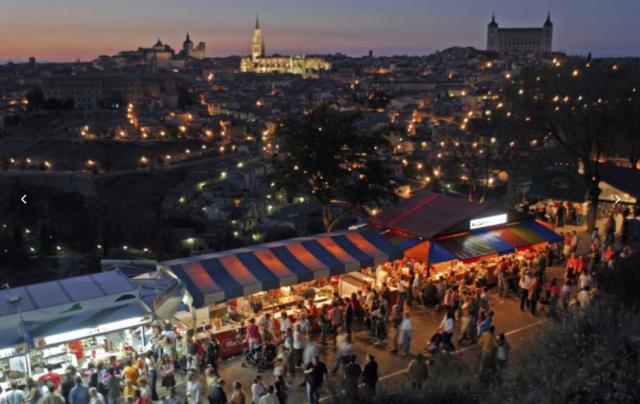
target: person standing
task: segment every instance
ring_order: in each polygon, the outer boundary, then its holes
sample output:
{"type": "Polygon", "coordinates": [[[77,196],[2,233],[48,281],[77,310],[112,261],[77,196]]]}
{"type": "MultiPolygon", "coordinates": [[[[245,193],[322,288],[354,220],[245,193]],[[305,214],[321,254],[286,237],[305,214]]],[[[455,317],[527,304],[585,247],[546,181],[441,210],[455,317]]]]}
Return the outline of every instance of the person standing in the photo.
{"type": "Polygon", "coordinates": [[[99,392],[98,392],[97,388],[93,387],[89,389],[89,393],[90,399],[89,404],[105,404],[105,400],[103,395],[99,392]]]}
{"type": "Polygon", "coordinates": [[[399,304],[397,304],[392,307],[391,311],[390,320],[393,332],[392,341],[392,349],[389,351],[392,353],[397,353],[401,335],[400,326],[403,320],[402,311],[402,306],[399,304]]]}
{"type": "Polygon", "coordinates": [[[306,338],[302,331],[300,324],[295,324],[295,330],[293,334],[293,340],[294,362],[294,369],[291,369],[291,374],[294,375],[294,370],[296,366],[301,366],[303,358],[303,354],[306,344],[306,338]]]}
{"type": "Polygon", "coordinates": [[[28,404],[36,404],[42,395],[41,390],[36,384],[33,378],[29,377],[27,380],[27,386],[26,397],[25,399],[28,404]]]}
{"type": "Polygon", "coordinates": [[[172,361],[170,357],[166,356],[162,360],[162,364],[160,368],[160,373],[162,381],[161,385],[167,389],[175,387],[176,384],[175,379],[175,368],[172,361]]]}
{"type": "Polygon", "coordinates": [[[362,376],[363,381],[368,391],[371,396],[375,396],[376,390],[376,385],[378,381],[378,364],[375,360],[375,357],[370,354],[367,357],[367,362],[363,369],[362,376]]]}
{"type": "Polygon", "coordinates": [[[407,356],[410,351],[410,347],[411,339],[413,331],[413,326],[411,318],[408,312],[404,314],[404,317],[400,325],[400,333],[401,343],[403,351],[402,355],[407,356]]]}
{"type": "Polygon", "coordinates": [[[355,314],[354,310],[354,306],[349,298],[345,298],[344,321],[345,328],[348,335],[351,337],[355,314]]]}
{"type": "Polygon", "coordinates": [[[276,378],[274,385],[275,390],[275,394],[278,399],[280,404],[286,404],[286,401],[288,397],[288,389],[287,384],[282,375],[281,375],[276,378]]]}
{"type": "Polygon", "coordinates": [[[148,351],[145,357],[145,364],[149,378],[151,397],[152,402],[158,400],[157,388],[158,368],[158,364],[153,351],[148,351]]]}
{"type": "Polygon", "coordinates": [[[328,370],[325,364],[321,361],[319,357],[315,356],[312,361],[307,367],[305,371],[305,375],[307,391],[307,397],[309,404],[318,404],[321,390],[325,378],[328,374],[328,370]]]}
{"type": "Polygon", "coordinates": [[[519,281],[520,293],[521,297],[520,304],[520,310],[524,312],[525,308],[529,308],[529,298],[528,300],[529,292],[529,286],[531,282],[531,279],[528,273],[528,268],[524,267],[519,281]]]}
{"type": "Polygon", "coordinates": [[[258,403],[259,404],[280,404],[279,401],[278,397],[273,393],[275,393],[275,389],[273,385],[270,385],[267,389],[266,393],[261,397],[258,403]]]}
{"type": "Polygon", "coordinates": [[[440,325],[440,329],[442,333],[443,337],[443,342],[444,348],[447,353],[452,353],[450,352],[455,351],[455,347],[452,342],[452,338],[454,330],[454,322],[453,313],[449,310],[445,315],[440,325]]]}
{"type": "Polygon", "coordinates": [[[69,368],[66,369],[65,374],[64,380],[61,384],[60,389],[61,394],[67,403],[69,402],[69,395],[71,390],[75,385],[73,378],[73,374],[69,368]]]}
{"type": "Polygon", "coordinates": [[[422,353],[418,353],[415,357],[409,364],[407,371],[407,375],[411,384],[413,390],[420,391],[424,382],[428,379],[429,374],[426,359],[422,353]]]}
{"type": "Polygon", "coordinates": [[[214,370],[215,374],[219,377],[218,368],[218,362],[220,351],[220,346],[214,334],[210,333],[206,349],[206,365],[214,370]]]}
{"type": "Polygon", "coordinates": [[[553,278],[550,285],[549,290],[549,305],[548,316],[551,318],[556,318],[557,309],[560,293],[557,284],[557,278],[553,278]]]}
{"type": "Polygon", "coordinates": [[[75,386],[71,390],[69,394],[69,404],[89,404],[90,398],[89,393],[89,389],[83,385],[81,377],[77,376],[75,379],[75,386]]]}
{"type": "Polygon", "coordinates": [[[362,372],[360,365],[356,361],[356,356],[352,355],[344,370],[344,386],[346,394],[351,400],[356,400],[358,393],[358,382],[362,372]]]}
{"type": "Polygon", "coordinates": [[[199,404],[200,400],[200,383],[196,373],[190,373],[187,383],[186,388],[186,396],[188,404],[199,404]]]}
{"type": "Polygon", "coordinates": [[[529,285],[528,292],[528,297],[531,316],[536,316],[536,310],[540,292],[540,279],[536,276],[534,276],[529,285]]]}
{"type": "MultiPolygon", "coordinates": [[[[25,395],[22,390],[18,388],[18,383],[15,379],[10,382],[11,390],[5,393],[3,399],[4,403],[9,404],[25,404],[25,395]]],[[[84,404],[89,404],[87,403],[81,403],[84,404]]]]}
{"type": "Polygon", "coordinates": [[[256,375],[254,382],[251,387],[252,399],[252,404],[259,404],[261,397],[266,394],[267,390],[266,386],[264,384],[263,379],[261,375],[256,375]]]}
{"type": "Polygon", "coordinates": [[[334,344],[336,341],[337,335],[338,335],[343,324],[344,318],[343,313],[339,306],[335,305],[330,309],[329,313],[329,317],[331,325],[331,329],[333,336],[334,344]]]}
{"type": "Polygon", "coordinates": [[[110,366],[108,369],[109,376],[106,380],[105,385],[107,393],[107,402],[110,404],[119,404],[122,400],[122,396],[121,379],[116,375],[114,366],[110,366]]]}

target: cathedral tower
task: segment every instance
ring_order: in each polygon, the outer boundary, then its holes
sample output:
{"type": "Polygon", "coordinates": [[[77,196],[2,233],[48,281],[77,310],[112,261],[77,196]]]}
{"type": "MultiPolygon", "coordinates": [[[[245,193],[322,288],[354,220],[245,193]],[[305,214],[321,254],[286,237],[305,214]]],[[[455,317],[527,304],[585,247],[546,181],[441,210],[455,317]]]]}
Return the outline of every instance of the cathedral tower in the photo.
{"type": "Polygon", "coordinates": [[[265,48],[264,41],[258,18],[257,16],[252,40],[251,48],[252,60],[257,60],[255,59],[261,58],[265,56],[265,48]]]}
{"type": "Polygon", "coordinates": [[[492,14],[492,21],[488,24],[487,33],[487,50],[492,51],[498,51],[499,47],[498,30],[498,25],[495,20],[495,14],[492,14]]]}

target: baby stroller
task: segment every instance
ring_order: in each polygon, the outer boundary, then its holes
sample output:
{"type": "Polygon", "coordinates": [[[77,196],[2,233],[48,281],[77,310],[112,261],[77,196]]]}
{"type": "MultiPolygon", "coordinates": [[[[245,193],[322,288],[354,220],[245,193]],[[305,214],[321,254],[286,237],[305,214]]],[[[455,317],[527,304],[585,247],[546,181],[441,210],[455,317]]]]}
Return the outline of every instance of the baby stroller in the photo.
{"type": "Polygon", "coordinates": [[[270,343],[266,343],[252,349],[245,349],[244,363],[242,364],[252,366],[259,370],[266,369],[273,367],[274,362],[277,355],[277,348],[274,344],[270,343]]]}
{"type": "Polygon", "coordinates": [[[431,354],[432,355],[436,354],[440,351],[440,347],[442,343],[443,339],[442,334],[438,332],[435,332],[430,339],[430,340],[427,347],[427,353],[431,354]]]}

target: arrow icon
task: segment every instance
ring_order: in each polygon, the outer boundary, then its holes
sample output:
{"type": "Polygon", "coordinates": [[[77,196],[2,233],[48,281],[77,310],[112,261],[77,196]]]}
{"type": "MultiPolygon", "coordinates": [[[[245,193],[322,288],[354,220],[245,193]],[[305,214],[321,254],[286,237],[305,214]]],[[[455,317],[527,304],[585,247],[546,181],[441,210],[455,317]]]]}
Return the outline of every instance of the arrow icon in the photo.
{"type": "Polygon", "coordinates": [[[22,202],[22,203],[26,205],[27,204],[26,200],[26,196],[28,195],[24,194],[20,199],[22,202]]]}
{"type": "Polygon", "coordinates": [[[621,200],[621,198],[616,194],[614,194],[614,196],[616,200],[614,203],[614,204],[618,204],[621,200]]]}

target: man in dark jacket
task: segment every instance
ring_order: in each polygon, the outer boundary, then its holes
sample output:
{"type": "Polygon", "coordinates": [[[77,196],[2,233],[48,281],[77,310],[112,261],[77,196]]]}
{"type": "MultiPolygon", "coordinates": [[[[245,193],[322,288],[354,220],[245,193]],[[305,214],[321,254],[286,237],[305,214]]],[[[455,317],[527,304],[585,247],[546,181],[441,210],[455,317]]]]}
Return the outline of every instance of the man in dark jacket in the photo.
{"type": "Polygon", "coordinates": [[[358,382],[362,373],[361,367],[356,361],[356,356],[352,354],[350,362],[345,366],[344,373],[344,384],[346,395],[352,400],[356,400],[358,391],[358,382]]]}
{"type": "Polygon", "coordinates": [[[227,404],[227,398],[226,394],[224,390],[225,380],[221,378],[217,380],[217,382],[212,385],[207,395],[210,404],[227,404]]]}
{"type": "Polygon", "coordinates": [[[378,365],[373,355],[369,354],[367,357],[368,361],[364,367],[362,375],[362,379],[366,387],[371,395],[375,395],[376,390],[376,386],[378,379],[378,365]]]}
{"type": "Polygon", "coordinates": [[[68,369],[65,374],[65,378],[63,382],[61,384],[61,389],[60,394],[64,397],[65,401],[65,402],[69,403],[69,395],[71,391],[71,389],[75,387],[75,384],[73,378],[73,373],[68,369]]]}

